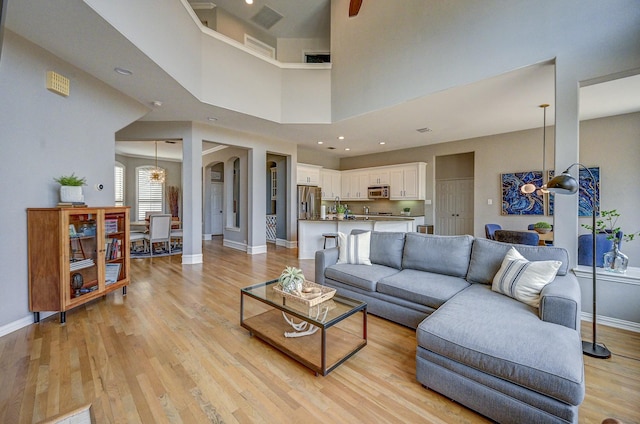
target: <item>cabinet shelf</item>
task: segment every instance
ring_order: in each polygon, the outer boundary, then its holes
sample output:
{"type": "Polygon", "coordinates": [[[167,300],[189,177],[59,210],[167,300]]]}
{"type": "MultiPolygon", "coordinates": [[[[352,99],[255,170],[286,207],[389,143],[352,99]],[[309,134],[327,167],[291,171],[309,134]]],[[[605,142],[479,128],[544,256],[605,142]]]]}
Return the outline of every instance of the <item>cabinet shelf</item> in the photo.
{"type": "Polygon", "coordinates": [[[103,208],[27,208],[28,228],[29,291],[29,308],[34,314],[34,320],[38,323],[41,311],[51,311],[60,312],[60,323],[66,322],[66,311],[98,298],[119,288],[126,294],[126,287],[129,283],[129,207],[107,207],[103,208]],[[116,263],[118,267],[117,281],[106,283],[106,264],[116,263]],[[77,295],[71,284],[74,277],[83,279],[82,292],[77,295]],[[108,246],[116,246],[109,250],[108,246]]]}

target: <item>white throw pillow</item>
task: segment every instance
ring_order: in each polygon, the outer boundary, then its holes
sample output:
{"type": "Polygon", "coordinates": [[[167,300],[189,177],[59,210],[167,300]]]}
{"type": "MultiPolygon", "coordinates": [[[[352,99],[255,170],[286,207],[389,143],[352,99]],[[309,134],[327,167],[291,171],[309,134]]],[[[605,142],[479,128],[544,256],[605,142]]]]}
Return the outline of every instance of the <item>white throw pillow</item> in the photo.
{"type": "Polygon", "coordinates": [[[499,293],[504,294],[536,308],[539,307],[540,297],[540,293],[543,288],[554,279],[558,270],[563,263],[560,261],[539,261],[531,262],[526,259],[512,246],[504,259],[500,269],[493,279],[492,290],[499,293]]]}
{"type": "Polygon", "coordinates": [[[370,256],[370,244],[371,232],[366,232],[353,235],[347,235],[342,232],[338,233],[339,241],[339,253],[338,264],[342,263],[368,265],[371,265],[370,256]]]}

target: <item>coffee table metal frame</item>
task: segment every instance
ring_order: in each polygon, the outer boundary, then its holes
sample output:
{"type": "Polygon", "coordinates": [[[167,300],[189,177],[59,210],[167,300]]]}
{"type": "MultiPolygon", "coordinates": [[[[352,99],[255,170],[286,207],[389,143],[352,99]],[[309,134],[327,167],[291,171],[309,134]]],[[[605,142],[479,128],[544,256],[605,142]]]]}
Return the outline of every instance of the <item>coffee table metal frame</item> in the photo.
{"type": "Polygon", "coordinates": [[[332,299],[326,302],[337,302],[342,309],[347,305],[347,309],[337,314],[331,314],[324,323],[302,312],[300,305],[295,305],[290,301],[288,306],[285,297],[275,295],[272,286],[279,281],[276,279],[250,286],[241,289],[240,322],[242,327],[248,329],[251,336],[256,336],[283,353],[315,372],[315,375],[321,374],[325,376],[334,369],[352,356],[367,344],[367,304],[361,301],[342,296],[336,294],[332,299]],[[328,330],[359,312],[362,312],[362,338],[356,336],[336,327],[335,332],[340,331],[341,335],[336,337],[343,343],[342,348],[344,352],[337,358],[333,358],[332,363],[327,364],[327,338],[328,330]],[[277,318],[274,314],[278,314],[282,323],[286,324],[281,312],[297,318],[319,328],[318,334],[296,338],[288,338],[284,336],[284,331],[276,332],[268,322],[276,322],[277,318]],[[245,317],[245,297],[256,300],[273,308],[251,317],[245,317]],[[307,351],[310,343],[315,342],[316,337],[320,337],[320,363],[311,359],[297,348],[304,345],[307,351]],[[347,346],[345,350],[345,338],[347,346]]]}

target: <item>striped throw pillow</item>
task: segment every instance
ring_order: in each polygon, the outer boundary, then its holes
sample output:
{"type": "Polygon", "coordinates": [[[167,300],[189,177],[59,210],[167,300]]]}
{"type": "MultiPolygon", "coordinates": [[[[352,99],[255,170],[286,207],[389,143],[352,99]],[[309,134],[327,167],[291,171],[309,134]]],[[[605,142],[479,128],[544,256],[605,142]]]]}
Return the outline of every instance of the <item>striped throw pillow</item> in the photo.
{"type": "Polygon", "coordinates": [[[370,245],[371,231],[362,233],[347,235],[343,233],[338,233],[339,241],[339,253],[338,264],[342,263],[366,265],[371,265],[370,256],[370,245]]]}
{"type": "Polygon", "coordinates": [[[513,246],[508,252],[503,260],[501,267],[493,279],[492,290],[508,296],[534,307],[539,307],[540,297],[540,293],[543,288],[554,279],[558,270],[563,263],[560,261],[537,261],[531,262],[525,259],[513,246]]]}

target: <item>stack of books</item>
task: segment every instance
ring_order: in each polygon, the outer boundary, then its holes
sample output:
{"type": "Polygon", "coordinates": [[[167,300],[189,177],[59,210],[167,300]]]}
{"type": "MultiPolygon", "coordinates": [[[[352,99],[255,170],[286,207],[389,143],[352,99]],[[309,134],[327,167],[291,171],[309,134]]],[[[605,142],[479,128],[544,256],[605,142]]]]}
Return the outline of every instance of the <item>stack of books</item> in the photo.
{"type": "Polygon", "coordinates": [[[76,260],[72,260],[70,263],[70,271],[78,270],[81,269],[93,266],[95,263],[93,259],[89,258],[88,259],[76,260]]]}

